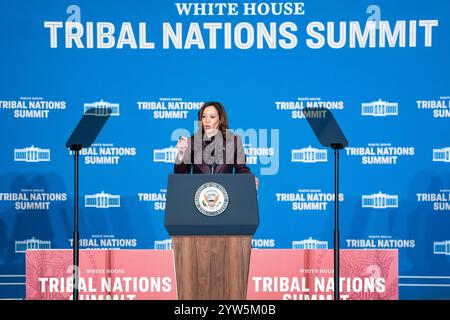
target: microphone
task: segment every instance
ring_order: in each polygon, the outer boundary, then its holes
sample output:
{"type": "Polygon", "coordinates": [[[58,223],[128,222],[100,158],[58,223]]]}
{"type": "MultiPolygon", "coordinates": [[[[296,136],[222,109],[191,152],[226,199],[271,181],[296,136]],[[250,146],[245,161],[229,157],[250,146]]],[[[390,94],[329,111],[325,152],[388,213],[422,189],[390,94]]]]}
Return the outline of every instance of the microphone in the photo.
{"type": "Polygon", "coordinates": [[[215,168],[217,165],[215,161],[215,157],[213,157],[212,164],[211,163],[210,168],[211,174],[215,174],[214,173],[215,168]]]}
{"type": "MultiPolygon", "coordinates": [[[[211,174],[214,174],[215,169],[217,165],[216,162],[215,150],[216,149],[214,149],[213,149],[210,156],[210,162],[211,164],[209,165],[211,174]]],[[[212,144],[214,148],[215,148],[215,142],[212,144]]]]}
{"type": "Polygon", "coordinates": [[[211,174],[215,174],[215,171],[218,166],[218,165],[223,162],[220,162],[223,156],[223,152],[225,149],[225,147],[221,145],[217,145],[216,137],[214,135],[209,142],[206,146],[204,155],[210,169],[211,174]],[[218,151],[217,155],[216,151],[218,151]]]}

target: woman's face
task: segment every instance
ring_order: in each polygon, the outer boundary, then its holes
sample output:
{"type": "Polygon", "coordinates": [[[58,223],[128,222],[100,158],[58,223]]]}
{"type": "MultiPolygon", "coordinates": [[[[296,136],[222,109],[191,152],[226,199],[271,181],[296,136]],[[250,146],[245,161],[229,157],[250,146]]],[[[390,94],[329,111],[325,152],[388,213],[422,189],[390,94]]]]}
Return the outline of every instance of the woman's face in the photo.
{"type": "Polygon", "coordinates": [[[204,109],[202,116],[202,124],[204,131],[208,134],[214,134],[217,130],[219,126],[219,115],[217,109],[213,106],[209,106],[204,109]]]}

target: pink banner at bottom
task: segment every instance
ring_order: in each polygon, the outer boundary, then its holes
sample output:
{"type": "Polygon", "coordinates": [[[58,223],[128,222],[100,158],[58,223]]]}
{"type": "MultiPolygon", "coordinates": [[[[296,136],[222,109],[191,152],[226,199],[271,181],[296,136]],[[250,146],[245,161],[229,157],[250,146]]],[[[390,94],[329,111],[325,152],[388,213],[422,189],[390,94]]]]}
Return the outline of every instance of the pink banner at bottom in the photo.
{"type": "MultiPolygon", "coordinates": [[[[80,250],[79,300],[177,300],[177,291],[173,250],[80,250]]],[[[333,300],[334,285],[333,270],[333,250],[263,249],[254,249],[251,254],[247,296],[248,300],[333,300]]],[[[380,300],[398,299],[398,250],[347,250],[340,250],[340,299],[365,300],[375,299],[380,300]]],[[[33,300],[72,300],[73,284],[72,250],[26,250],[26,298],[33,300]]]]}
{"type": "MultiPolygon", "coordinates": [[[[173,254],[173,250],[80,250],[79,259],[80,263],[79,274],[79,300],[158,300],[177,299],[177,290],[173,254]]],[[[26,250],[26,299],[35,300],[65,300],[72,299],[73,285],[73,269],[72,250],[26,250]]]]}
{"type": "MultiPolygon", "coordinates": [[[[252,250],[247,293],[247,299],[252,300],[332,300],[334,296],[334,250],[265,249],[252,250]]],[[[340,298],[344,300],[398,300],[398,250],[361,250],[345,249],[340,251],[340,298]]]]}

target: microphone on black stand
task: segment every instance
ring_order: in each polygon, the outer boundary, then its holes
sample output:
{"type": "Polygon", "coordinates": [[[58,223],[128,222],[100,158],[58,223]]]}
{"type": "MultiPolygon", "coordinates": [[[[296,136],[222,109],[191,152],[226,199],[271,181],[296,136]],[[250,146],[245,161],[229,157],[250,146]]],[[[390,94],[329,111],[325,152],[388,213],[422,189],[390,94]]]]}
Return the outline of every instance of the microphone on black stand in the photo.
{"type": "Polygon", "coordinates": [[[212,174],[216,173],[214,172],[215,168],[217,165],[215,162],[215,159],[213,157],[213,161],[211,165],[210,166],[211,175],[212,174]]]}
{"type": "Polygon", "coordinates": [[[213,136],[208,144],[208,142],[207,141],[207,146],[208,150],[206,152],[209,164],[210,172],[212,174],[216,173],[214,172],[217,165],[216,161],[216,157],[215,153],[216,145],[215,137],[213,136]]]}
{"type": "Polygon", "coordinates": [[[214,148],[211,153],[211,159],[210,170],[211,174],[214,174],[215,168],[217,166],[215,158],[215,141],[214,141],[211,146],[214,148]]]}

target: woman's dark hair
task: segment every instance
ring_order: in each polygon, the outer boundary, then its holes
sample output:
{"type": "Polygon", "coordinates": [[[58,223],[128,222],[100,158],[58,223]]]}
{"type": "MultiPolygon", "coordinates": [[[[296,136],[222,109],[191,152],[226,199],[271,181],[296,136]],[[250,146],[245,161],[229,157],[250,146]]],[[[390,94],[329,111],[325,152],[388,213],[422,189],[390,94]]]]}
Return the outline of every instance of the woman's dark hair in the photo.
{"type": "Polygon", "coordinates": [[[209,102],[205,102],[201,108],[198,113],[199,129],[200,132],[200,129],[203,135],[204,131],[202,124],[202,118],[204,111],[207,107],[212,106],[217,110],[219,117],[219,124],[218,128],[221,132],[224,138],[226,137],[226,130],[229,129],[228,118],[225,109],[221,103],[213,101],[209,102]]]}

